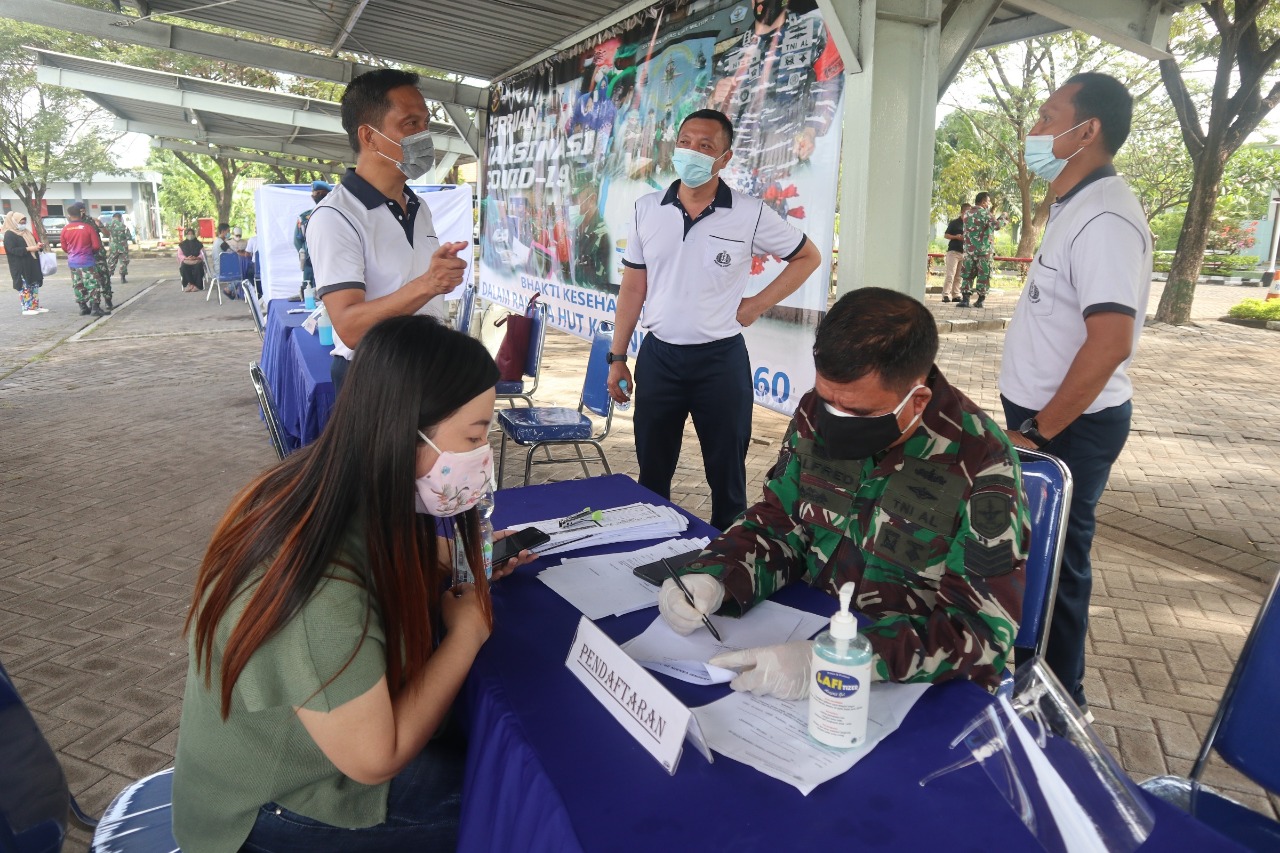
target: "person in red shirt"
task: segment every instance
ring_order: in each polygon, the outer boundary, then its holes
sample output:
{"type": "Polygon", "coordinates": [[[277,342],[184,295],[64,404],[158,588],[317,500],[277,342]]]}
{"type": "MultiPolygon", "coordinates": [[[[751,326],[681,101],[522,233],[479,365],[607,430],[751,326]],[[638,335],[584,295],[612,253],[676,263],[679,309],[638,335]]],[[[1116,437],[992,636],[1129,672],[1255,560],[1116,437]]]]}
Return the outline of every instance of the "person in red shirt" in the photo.
{"type": "Polygon", "coordinates": [[[96,228],[84,220],[85,205],[81,202],[74,202],[66,208],[68,222],[61,232],[61,244],[67,256],[72,279],[73,292],[82,315],[104,316],[110,313],[101,307],[101,284],[95,270],[96,253],[101,251],[103,245],[96,228]]]}

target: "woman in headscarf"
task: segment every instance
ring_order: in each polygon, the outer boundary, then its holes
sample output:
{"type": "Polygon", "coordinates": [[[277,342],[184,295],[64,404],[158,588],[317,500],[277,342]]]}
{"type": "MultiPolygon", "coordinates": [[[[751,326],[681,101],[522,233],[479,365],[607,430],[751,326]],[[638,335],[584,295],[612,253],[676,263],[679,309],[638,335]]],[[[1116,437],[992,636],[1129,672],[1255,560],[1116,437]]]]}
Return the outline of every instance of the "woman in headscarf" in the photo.
{"type": "Polygon", "coordinates": [[[44,246],[32,233],[27,215],[14,211],[5,215],[3,225],[3,242],[14,289],[20,292],[22,314],[29,316],[45,313],[49,310],[39,306],[39,289],[44,280],[39,261],[39,252],[44,246]]]}

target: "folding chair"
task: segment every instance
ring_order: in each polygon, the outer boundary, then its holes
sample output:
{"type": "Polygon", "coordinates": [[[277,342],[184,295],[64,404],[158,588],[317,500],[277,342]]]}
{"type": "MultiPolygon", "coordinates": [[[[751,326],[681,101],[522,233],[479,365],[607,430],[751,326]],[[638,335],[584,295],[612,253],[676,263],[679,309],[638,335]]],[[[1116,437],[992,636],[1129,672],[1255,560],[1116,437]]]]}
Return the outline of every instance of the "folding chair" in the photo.
{"type": "Polygon", "coordinates": [[[464,289],[457,308],[457,315],[455,319],[455,330],[463,334],[470,335],[476,304],[476,288],[474,284],[467,284],[464,289]]]}
{"type": "Polygon", "coordinates": [[[86,828],[93,829],[97,822],[83,811],[70,793],[66,779],[54,751],[43,734],[4,667],[0,662],[0,769],[0,850],[18,853],[55,853],[62,848],[69,814],[86,828]]]}
{"type": "Polygon", "coordinates": [[[1073,490],[1072,476],[1066,465],[1055,456],[1036,450],[1017,448],[1021,465],[1021,482],[1026,495],[1031,525],[1031,535],[1028,549],[1022,619],[1014,644],[1015,648],[1029,651],[1033,655],[1043,655],[1052,616],[1065,540],[1065,534],[1073,490]]]}
{"type": "Polygon", "coordinates": [[[541,362],[545,341],[547,317],[547,307],[539,301],[536,306],[527,354],[524,375],[532,379],[532,384],[526,388],[524,379],[507,381],[499,381],[496,387],[498,401],[506,400],[510,407],[514,407],[514,399],[523,399],[528,407],[533,407],[533,396],[538,386],[541,362]]]}
{"type": "Polygon", "coordinates": [[[271,391],[267,384],[265,376],[257,361],[250,361],[250,368],[251,380],[257,395],[272,445],[279,459],[283,460],[288,451],[286,447],[277,409],[271,391]]]}
{"type": "Polygon", "coordinates": [[[1280,704],[1280,576],[1277,576],[1259,611],[1188,778],[1172,776],[1153,777],[1140,784],[1146,790],[1178,807],[1251,850],[1280,850],[1280,824],[1204,786],[1200,781],[1212,749],[1216,751],[1228,764],[1272,793],[1280,793],[1280,728],[1276,725],[1280,704]]]}
{"type": "Polygon", "coordinates": [[[581,446],[588,445],[595,449],[606,475],[612,473],[601,443],[610,433],[614,403],[607,390],[608,368],[606,359],[612,340],[612,326],[603,323],[593,340],[577,410],[564,407],[513,407],[498,411],[498,422],[503,434],[498,465],[498,489],[502,488],[508,439],[527,449],[525,463],[524,486],[530,483],[532,464],[543,465],[578,462],[581,466],[585,477],[591,477],[581,446]],[[577,456],[570,458],[554,458],[550,448],[558,445],[571,445],[577,456]],[[605,420],[602,432],[593,435],[594,422],[584,413],[584,409],[605,420]],[[539,448],[543,448],[547,456],[545,460],[533,461],[533,453],[539,448]]]}
{"type": "MultiPolygon", "coordinates": [[[[253,286],[247,277],[249,261],[233,251],[223,251],[219,257],[219,267],[216,287],[221,305],[224,286],[235,284],[242,289],[253,286]]],[[[212,289],[206,296],[206,302],[212,295],[212,289]]]]}
{"type": "Polygon", "coordinates": [[[258,301],[258,296],[252,292],[252,288],[244,288],[243,293],[245,301],[249,305],[256,329],[262,341],[265,336],[265,324],[261,307],[258,301]]]}

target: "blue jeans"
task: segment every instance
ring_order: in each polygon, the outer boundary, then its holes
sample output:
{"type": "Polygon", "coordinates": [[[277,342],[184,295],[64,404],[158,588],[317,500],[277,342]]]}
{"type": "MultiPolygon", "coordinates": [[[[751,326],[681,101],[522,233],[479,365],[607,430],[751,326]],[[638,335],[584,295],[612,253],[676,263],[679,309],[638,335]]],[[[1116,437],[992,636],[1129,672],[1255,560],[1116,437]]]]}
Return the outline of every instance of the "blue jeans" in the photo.
{"type": "MultiPolygon", "coordinates": [[[[1096,527],[1096,506],[1106,485],[1112,465],[1122,450],[1129,433],[1133,405],[1128,402],[1079,417],[1045,446],[1044,451],[1060,458],[1067,466],[1073,478],[1073,495],[1070,507],[1057,592],[1045,653],[1045,662],[1080,706],[1086,705],[1083,685],[1085,646],[1088,624],[1088,609],[1092,586],[1091,547],[1096,527]]],[[[1015,429],[1037,412],[1014,403],[1001,395],[1008,428],[1015,429]]]]}
{"type": "Polygon", "coordinates": [[[402,851],[451,851],[456,850],[466,746],[461,736],[446,734],[433,741],[390,782],[386,819],[383,823],[367,828],[349,829],[332,826],[292,812],[269,802],[261,808],[253,828],[241,849],[242,853],[396,853],[402,851]]]}
{"type": "Polygon", "coordinates": [[[680,456],[686,420],[691,415],[701,448],[704,468],[712,498],[711,526],[724,531],[747,507],[745,459],[751,436],[753,394],[749,355],[742,335],[702,344],[684,346],[669,344],[649,333],[642,343],[635,365],[636,405],[633,422],[641,485],[669,500],[670,487],[680,456]]]}

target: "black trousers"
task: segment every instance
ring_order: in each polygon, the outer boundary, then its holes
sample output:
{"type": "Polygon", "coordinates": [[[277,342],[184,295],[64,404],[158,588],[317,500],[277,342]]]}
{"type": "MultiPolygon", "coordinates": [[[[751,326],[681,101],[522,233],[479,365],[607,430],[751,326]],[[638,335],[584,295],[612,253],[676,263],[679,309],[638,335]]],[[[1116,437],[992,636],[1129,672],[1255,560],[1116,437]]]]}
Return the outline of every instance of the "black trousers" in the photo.
{"type": "MultiPolygon", "coordinates": [[[[1045,651],[1045,661],[1075,701],[1083,707],[1086,701],[1083,683],[1089,604],[1092,586],[1091,548],[1096,526],[1096,506],[1106,486],[1112,466],[1122,451],[1130,430],[1132,402],[1125,403],[1090,414],[1082,414],[1042,449],[1064,461],[1072,475],[1073,487],[1057,593],[1045,651]]],[[[1001,399],[1009,428],[1015,429],[1037,413],[1014,403],[1002,395],[1001,399]]]]}
{"type": "Polygon", "coordinates": [[[344,357],[333,356],[331,366],[331,380],[334,386],[335,397],[340,392],[345,381],[345,377],[350,365],[350,361],[344,357]]]}
{"type": "Polygon", "coordinates": [[[723,531],[747,507],[745,458],[751,435],[753,394],[748,353],[742,335],[704,344],[682,346],[665,343],[651,334],[644,338],[635,366],[636,395],[634,425],[640,484],[667,499],[679,459],[686,420],[691,414],[703,456],[703,467],[712,495],[711,525],[723,531]]]}
{"type": "Polygon", "coordinates": [[[204,268],[203,264],[179,264],[180,273],[183,286],[193,285],[200,289],[203,289],[204,268]]]}

